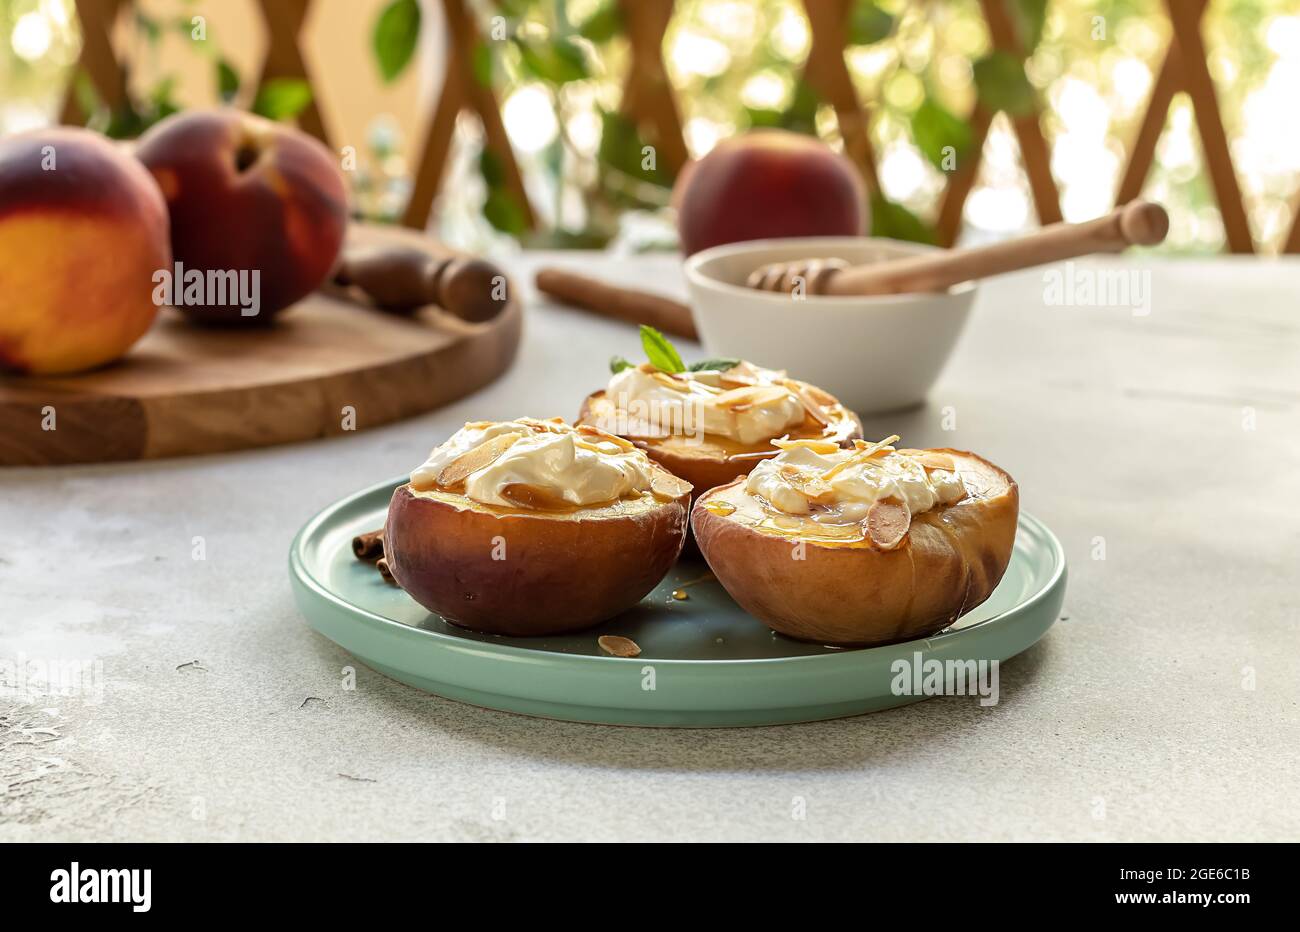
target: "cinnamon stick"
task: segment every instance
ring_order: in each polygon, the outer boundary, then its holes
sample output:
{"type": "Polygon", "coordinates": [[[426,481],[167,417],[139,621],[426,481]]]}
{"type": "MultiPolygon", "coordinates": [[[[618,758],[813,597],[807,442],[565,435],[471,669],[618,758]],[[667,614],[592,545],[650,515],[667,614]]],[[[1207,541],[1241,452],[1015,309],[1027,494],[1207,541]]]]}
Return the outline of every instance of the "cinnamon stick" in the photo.
{"type": "Polygon", "coordinates": [[[377,562],[376,566],[381,576],[385,582],[391,585],[398,585],[385,558],[381,558],[377,562]]]}
{"type": "Polygon", "coordinates": [[[665,333],[693,340],[699,339],[689,307],[681,302],[656,294],[636,289],[618,287],[580,274],[557,268],[548,267],[537,270],[535,285],[540,292],[560,302],[605,316],[637,324],[646,324],[665,333]]]}
{"type": "Polygon", "coordinates": [[[353,538],[352,548],[357,559],[367,562],[374,562],[384,557],[384,547],[383,542],[384,532],[382,528],[375,531],[364,533],[353,538]]]}

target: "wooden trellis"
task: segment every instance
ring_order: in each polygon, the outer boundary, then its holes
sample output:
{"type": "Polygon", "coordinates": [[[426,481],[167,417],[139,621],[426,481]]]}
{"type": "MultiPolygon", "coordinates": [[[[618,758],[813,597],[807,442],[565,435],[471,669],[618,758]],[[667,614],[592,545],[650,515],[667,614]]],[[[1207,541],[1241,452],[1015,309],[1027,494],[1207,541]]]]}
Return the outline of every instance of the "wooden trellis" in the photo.
{"type": "Polygon", "coordinates": [[[525,191],[522,177],[502,120],[500,107],[492,88],[483,84],[474,73],[473,53],[484,42],[477,26],[461,0],[442,0],[446,26],[446,61],[441,93],[420,150],[411,196],[403,218],[405,224],[418,228],[426,227],[433,202],[437,195],[449,156],[456,121],[461,112],[468,109],[476,113],[482,123],[485,147],[495,155],[503,171],[504,183],[521,209],[525,223],[531,229],[536,221],[525,191]]]}
{"type": "MultiPolygon", "coordinates": [[[[1173,31],[1117,189],[1116,205],[1137,198],[1150,170],[1174,93],[1185,91],[1191,99],[1206,166],[1222,219],[1229,251],[1253,253],[1254,245],[1206,57],[1200,26],[1209,0],[1164,0],[1173,31]]],[[[519,203],[529,228],[536,223],[504,125],[497,96],[474,75],[474,53],[484,40],[464,0],[441,0],[447,37],[443,86],[416,159],[412,195],[402,221],[417,228],[426,225],[446,168],[458,115],[469,110],[482,122],[486,147],[497,157],[505,186],[519,203]]],[[[617,0],[630,46],[631,61],[624,83],[621,109],[674,172],[688,160],[679,108],[663,63],[662,44],[674,10],[674,0],[617,0]]],[[[861,101],[844,59],[852,0],[803,0],[813,39],[803,76],[815,93],[834,109],[847,155],[860,170],[871,192],[880,191],[875,156],[869,133],[870,110],[861,101]]],[[[127,73],[110,40],[113,22],[130,0],[75,0],[84,40],[78,66],[107,106],[117,107],[127,100],[127,73]]],[[[258,0],[269,35],[258,87],[273,78],[292,77],[312,82],[298,40],[312,0],[258,0]]],[[[1051,172],[1051,154],[1037,110],[1011,118],[1039,221],[1047,224],[1061,219],[1059,192],[1051,172]]],[[[964,205],[974,185],[994,114],[978,102],[969,116],[973,148],[949,175],[936,222],[938,241],[949,246],[960,232],[964,205]]],[[[994,48],[1025,60],[1006,0],[979,0],[994,48]]],[[[298,116],[302,128],[329,144],[329,134],[315,101],[298,116]]],[[[68,87],[60,117],[65,122],[85,121],[73,86],[68,87]]],[[[1300,196],[1283,250],[1300,254],[1300,196]]]]}
{"type": "Polygon", "coordinates": [[[329,137],[314,94],[315,85],[311,80],[299,42],[299,36],[309,10],[310,0],[259,0],[259,6],[267,31],[267,47],[257,86],[259,91],[269,80],[281,78],[298,78],[306,81],[313,89],[312,99],[297,117],[298,126],[329,146],[329,137]]]}
{"type": "Polygon", "coordinates": [[[628,35],[631,59],[623,88],[621,112],[637,124],[644,138],[655,146],[666,167],[674,173],[690,158],[683,139],[681,119],[663,61],[662,50],[665,33],[672,16],[674,0],[619,0],[619,7],[628,35]]]}
{"type": "MultiPolygon", "coordinates": [[[[77,67],[87,78],[105,105],[112,109],[120,107],[127,99],[127,73],[117,57],[111,42],[111,30],[121,8],[129,0],[76,0],[76,10],[81,25],[82,45],[77,67]]],[[[64,95],[60,118],[63,123],[84,123],[89,114],[82,113],[74,80],[69,83],[64,95]]]]}
{"type": "Polygon", "coordinates": [[[1153,162],[1156,147],[1174,93],[1180,89],[1187,92],[1192,102],[1205,160],[1221,215],[1228,247],[1233,253],[1252,253],[1253,244],[1242,196],[1236,177],[1212,79],[1209,73],[1200,28],[1208,0],[1166,0],[1166,6],[1173,28],[1173,34],[1161,65],[1117,192],[1117,203],[1124,203],[1137,197],[1153,162]]]}
{"type": "Polygon", "coordinates": [[[804,78],[819,98],[828,102],[834,110],[847,156],[857,166],[871,193],[879,192],[879,187],[874,150],[869,135],[869,115],[860,100],[844,59],[844,53],[848,43],[848,20],[853,0],[803,0],[812,36],[809,54],[804,67],[804,78]]]}
{"type": "MultiPolygon", "coordinates": [[[[1023,162],[1040,224],[1059,222],[1062,218],[1058,191],[1050,167],[1050,150],[1041,130],[1039,109],[1036,105],[1031,113],[1010,118],[1020,147],[1023,162]]],[[[971,156],[960,162],[951,176],[940,207],[937,228],[939,243],[952,246],[960,230],[964,205],[974,185],[982,159],[984,144],[995,114],[978,102],[970,116],[971,134],[971,156]]],[[[1013,56],[1022,64],[1026,58],[1004,0],[980,0],[993,48],[1013,56]]]]}

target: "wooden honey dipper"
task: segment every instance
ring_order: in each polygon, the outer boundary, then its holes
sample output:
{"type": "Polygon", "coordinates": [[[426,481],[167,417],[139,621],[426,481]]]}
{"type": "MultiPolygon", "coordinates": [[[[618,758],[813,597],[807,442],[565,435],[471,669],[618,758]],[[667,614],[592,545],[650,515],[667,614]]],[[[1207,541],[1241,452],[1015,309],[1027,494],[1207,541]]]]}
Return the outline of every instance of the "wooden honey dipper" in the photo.
{"type": "Polygon", "coordinates": [[[389,244],[344,249],[333,275],[334,285],[359,289],[379,308],[396,313],[410,313],[423,306],[434,305],[468,322],[475,323],[491,319],[503,309],[508,301],[508,280],[497,266],[485,260],[464,254],[431,240],[420,248],[389,244]]]}
{"type": "Polygon", "coordinates": [[[927,252],[916,256],[855,266],[835,257],[765,264],[751,273],[746,282],[749,287],[774,292],[793,292],[802,284],[802,294],[831,295],[875,295],[943,291],[959,283],[1095,253],[1116,253],[1131,245],[1154,245],[1163,241],[1169,229],[1168,215],[1159,204],[1135,200],[1098,219],[1078,224],[1056,223],[1020,238],[977,248],[927,252]]]}

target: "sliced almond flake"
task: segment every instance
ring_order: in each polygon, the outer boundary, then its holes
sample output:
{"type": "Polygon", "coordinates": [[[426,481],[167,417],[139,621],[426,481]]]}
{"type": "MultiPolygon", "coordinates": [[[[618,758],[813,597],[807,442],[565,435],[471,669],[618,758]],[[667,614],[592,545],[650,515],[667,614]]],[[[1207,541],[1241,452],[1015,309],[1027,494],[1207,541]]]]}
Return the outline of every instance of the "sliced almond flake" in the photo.
{"type": "Polygon", "coordinates": [[[876,547],[883,550],[891,550],[896,548],[907,534],[910,526],[910,514],[905,504],[897,499],[888,498],[876,501],[869,509],[866,521],[868,536],[876,547]]]}
{"type": "Polygon", "coordinates": [[[573,429],[559,417],[545,419],[521,418],[516,421],[537,433],[568,433],[573,429]]]}
{"type": "Polygon", "coordinates": [[[697,379],[692,379],[685,383],[687,386],[687,390],[691,392],[713,396],[722,394],[726,389],[717,387],[697,379]]]}
{"type": "Polygon", "coordinates": [[[460,486],[470,475],[492,464],[508,449],[524,435],[518,432],[501,434],[466,452],[444,467],[435,480],[437,485],[445,489],[453,489],[460,486]]]}
{"type": "Polygon", "coordinates": [[[776,450],[768,450],[766,451],[754,451],[730,454],[727,458],[727,462],[769,459],[778,454],[776,450]]]}
{"type": "Polygon", "coordinates": [[[597,643],[601,650],[612,656],[626,658],[635,657],[641,654],[641,649],[636,642],[628,638],[620,636],[603,635],[597,638],[597,643]]]}
{"type": "Polygon", "coordinates": [[[734,410],[742,406],[760,406],[782,399],[789,393],[785,388],[774,385],[758,385],[728,390],[714,399],[717,406],[734,410]]]}
{"type": "Polygon", "coordinates": [[[898,435],[891,436],[873,444],[869,444],[859,440],[854,440],[855,452],[847,458],[823,473],[822,478],[828,480],[851,466],[858,465],[866,462],[879,453],[895,452],[891,444],[900,439],[898,435]]]}
{"type": "Polygon", "coordinates": [[[595,437],[604,442],[612,443],[627,452],[635,450],[635,446],[625,439],[593,425],[587,424],[581,424],[576,429],[579,434],[595,437]]]}
{"type": "Polygon", "coordinates": [[[840,407],[840,403],[834,396],[822,389],[809,383],[803,382],[799,383],[812,398],[821,405],[828,408],[836,408],[840,407]]]}
{"type": "Polygon", "coordinates": [[[720,383],[729,388],[752,386],[760,384],[760,375],[758,369],[746,361],[741,361],[736,365],[720,373],[719,379],[720,383]]]}
{"type": "Polygon", "coordinates": [[[807,413],[810,416],[822,426],[827,428],[831,423],[831,413],[812,395],[807,385],[796,380],[786,379],[782,384],[796,395],[807,413]]]}
{"type": "Polygon", "coordinates": [[[551,490],[524,483],[514,483],[503,486],[500,495],[508,501],[520,507],[539,510],[560,510],[571,509],[575,506],[551,490]]]}
{"type": "Polygon", "coordinates": [[[950,455],[933,451],[922,451],[916,458],[926,470],[942,470],[956,472],[956,464],[950,455]]]}
{"type": "Polygon", "coordinates": [[[819,455],[827,455],[841,452],[841,447],[832,441],[813,439],[800,439],[796,440],[780,439],[775,439],[770,442],[783,450],[806,448],[819,455]]]}
{"type": "Polygon", "coordinates": [[[689,483],[673,474],[661,469],[655,469],[652,473],[651,490],[656,497],[665,500],[675,500],[693,491],[693,486],[689,483]]]}
{"type": "Polygon", "coordinates": [[[689,384],[685,381],[677,378],[660,370],[655,370],[652,374],[652,378],[669,389],[682,393],[686,393],[691,390],[689,384]]]}

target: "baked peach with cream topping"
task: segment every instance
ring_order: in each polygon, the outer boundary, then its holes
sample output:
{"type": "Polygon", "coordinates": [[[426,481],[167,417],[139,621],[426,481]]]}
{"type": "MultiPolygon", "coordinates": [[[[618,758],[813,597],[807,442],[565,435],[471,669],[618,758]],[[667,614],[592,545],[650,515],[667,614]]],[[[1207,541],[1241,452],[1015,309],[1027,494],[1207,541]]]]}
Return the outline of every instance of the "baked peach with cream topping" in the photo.
{"type": "Polygon", "coordinates": [[[833,644],[875,644],[926,636],[944,628],[989,597],[1009,564],[1018,518],[1018,486],[1004,471],[974,454],[960,451],[896,449],[891,438],[871,444],[856,440],[851,450],[817,440],[777,441],[778,455],[758,465],[749,475],[700,495],[691,519],[695,538],[712,571],[737,603],[775,630],[797,638],[833,644]]]}
{"type": "Polygon", "coordinates": [[[519,419],[512,421],[470,423],[434,451],[391,499],[384,537],[387,563],[397,583],[422,606],[463,627],[503,635],[542,635],[582,629],[601,622],[634,605],[660,581],[678,557],[686,535],[691,486],[664,470],[629,442],[588,425],[571,426],[560,420],[519,419]]]}
{"type": "Polygon", "coordinates": [[[862,435],[859,420],[832,396],[813,385],[788,377],[784,371],[763,368],[742,360],[709,360],[687,368],[668,342],[648,327],[642,330],[650,361],[635,366],[620,359],[611,364],[615,370],[605,389],[592,394],[584,402],[578,420],[629,439],[653,459],[701,491],[730,481],[780,452],[770,444],[773,439],[813,439],[839,445],[862,435]]]}

